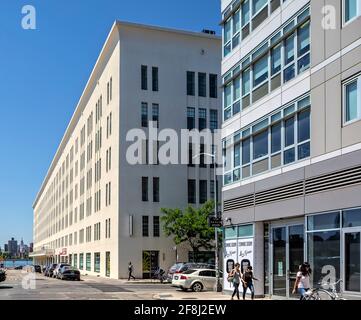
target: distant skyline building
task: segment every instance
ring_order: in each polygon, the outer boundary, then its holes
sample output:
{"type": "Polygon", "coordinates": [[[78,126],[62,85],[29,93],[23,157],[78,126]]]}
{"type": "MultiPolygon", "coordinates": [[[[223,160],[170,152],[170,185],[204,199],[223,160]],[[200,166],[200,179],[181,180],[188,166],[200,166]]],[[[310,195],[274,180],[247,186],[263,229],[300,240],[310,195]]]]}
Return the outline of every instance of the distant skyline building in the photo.
{"type": "Polygon", "coordinates": [[[10,238],[12,239],[8,241],[8,251],[10,255],[10,257],[15,257],[17,253],[18,249],[17,239],[16,241],[14,238],[10,238]]]}

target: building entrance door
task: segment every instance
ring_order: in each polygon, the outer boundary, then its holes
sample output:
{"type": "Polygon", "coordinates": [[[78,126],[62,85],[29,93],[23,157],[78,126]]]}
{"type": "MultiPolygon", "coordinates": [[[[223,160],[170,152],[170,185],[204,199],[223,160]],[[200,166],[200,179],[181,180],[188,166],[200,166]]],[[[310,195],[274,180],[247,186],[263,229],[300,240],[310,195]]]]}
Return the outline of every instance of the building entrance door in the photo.
{"type": "Polygon", "coordinates": [[[159,267],[159,251],[143,251],[143,279],[150,279],[158,269],[159,267]]]}
{"type": "Polygon", "coordinates": [[[273,226],[270,239],[270,260],[271,264],[270,268],[271,290],[271,295],[288,298],[293,297],[292,292],[294,284],[299,267],[303,262],[304,258],[304,224],[295,224],[293,225],[273,226]]]}
{"type": "Polygon", "coordinates": [[[361,281],[360,277],[361,267],[360,268],[361,260],[361,250],[360,241],[361,229],[359,228],[357,229],[348,230],[343,232],[344,236],[344,253],[343,251],[344,259],[344,290],[350,292],[361,293],[361,281]]]}

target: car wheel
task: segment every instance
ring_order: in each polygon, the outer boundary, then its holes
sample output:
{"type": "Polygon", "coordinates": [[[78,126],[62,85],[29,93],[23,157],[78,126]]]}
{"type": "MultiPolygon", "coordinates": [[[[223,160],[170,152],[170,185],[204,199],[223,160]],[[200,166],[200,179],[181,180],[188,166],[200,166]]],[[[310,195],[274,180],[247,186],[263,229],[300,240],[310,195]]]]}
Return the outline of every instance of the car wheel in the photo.
{"type": "Polygon", "coordinates": [[[203,285],[199,282],[197,282],[193,284],[191,288],[192,288],[192,291],[197,292],[198,292],[202,291],[203,287],[203,285]]]}

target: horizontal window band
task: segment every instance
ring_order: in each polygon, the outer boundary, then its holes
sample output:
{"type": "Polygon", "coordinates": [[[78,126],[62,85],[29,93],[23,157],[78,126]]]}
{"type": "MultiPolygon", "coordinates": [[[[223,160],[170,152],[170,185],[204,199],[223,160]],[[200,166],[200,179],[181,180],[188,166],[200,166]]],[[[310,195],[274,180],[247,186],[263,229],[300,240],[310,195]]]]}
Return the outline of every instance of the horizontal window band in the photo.
{"type": "MultiPolygon", "coordinates": [[[[240,70],[234,75],[222,84],[221,87],[222,88],[226,87],[229,83],[236,79],[242,72],[250,68],[250,66],[254,64],[262,58],[264,58],[264,55],[269,54],[272,49],[276,47],[280,44],[288,37],[294,33],[300,27],[304,24],[309,21],[311,21],[311,17],[307,16],[300,22],[295,25],[291,30],[286,33],[280,38],[270,45],[267,50],[264,53],[253,60],[248,64],[246,66],[242,67],[242,60],[239,66],[240,68],[240,70]]],[[[243,60],[247,60],[247,58],[253,55],[262,45],[259,45],[256,49],[252,50],[253,51],[246,56],[248,57],[243,59],[243,60]]],[[[223,74],[226,74],[230,72],[234,69],[238,67],[238,66],[234,66],[231,68],[226,72],[223,74]]],[[[268,42],[272,37],[272,36],[267,40],[268,42]]],[[[282,67],[285,69],[286,67],[287,66],[282,67]]],[[[301,58],[302,56],[298,57],[301,58]]],[[[281,29],[282,30],[283,26],[281,29]]],[[[279,29],[278,32],[280,31],[279,29]]]]}

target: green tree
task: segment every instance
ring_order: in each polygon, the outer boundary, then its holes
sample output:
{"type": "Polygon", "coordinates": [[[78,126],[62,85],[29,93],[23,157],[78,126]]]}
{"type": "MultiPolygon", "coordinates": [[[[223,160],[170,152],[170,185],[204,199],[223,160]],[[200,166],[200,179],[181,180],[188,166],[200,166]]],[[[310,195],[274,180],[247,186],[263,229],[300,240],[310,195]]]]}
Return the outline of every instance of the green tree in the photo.
{"type": "Polygon", "coordinates": [[[201,248],[208,249],[212,249],[214,246],[215,228],[209,226],[208,220],[209,216],[214,216],[214,201],[208,201],[198,209],[189,206],[184,210],[179,209],[163,208],[161,210],[164,215],[160,218],[163,224],[163,230],[167,237],[173,236],[174,243],[178,245],[182,243],[187,242],[193,250],[195,259],[197,259],[198,252],[201,248]]]}

